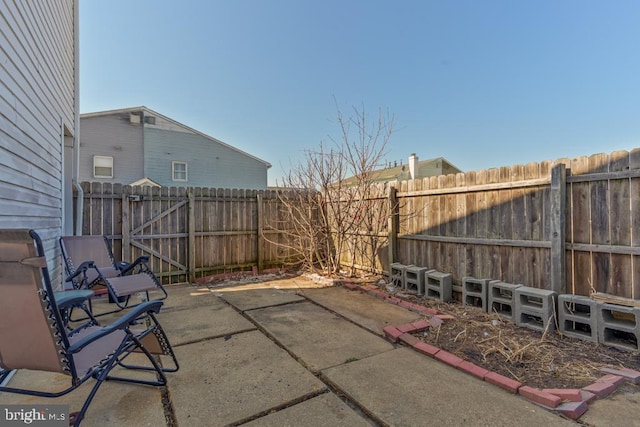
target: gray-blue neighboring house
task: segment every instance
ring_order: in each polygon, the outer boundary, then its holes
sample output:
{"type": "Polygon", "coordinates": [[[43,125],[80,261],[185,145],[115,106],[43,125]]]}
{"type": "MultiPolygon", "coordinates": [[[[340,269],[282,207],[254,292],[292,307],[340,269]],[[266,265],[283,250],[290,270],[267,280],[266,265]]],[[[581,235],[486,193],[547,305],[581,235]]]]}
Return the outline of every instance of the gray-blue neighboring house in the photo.
{"type": "Polygon", "coordinates": [[[122,184],[253,189],[267,189],[267,171],[271,164],[143,106],[139,107],[80,114],[80,132],[79,177],[81,181],[96,181],[122,184]]]}

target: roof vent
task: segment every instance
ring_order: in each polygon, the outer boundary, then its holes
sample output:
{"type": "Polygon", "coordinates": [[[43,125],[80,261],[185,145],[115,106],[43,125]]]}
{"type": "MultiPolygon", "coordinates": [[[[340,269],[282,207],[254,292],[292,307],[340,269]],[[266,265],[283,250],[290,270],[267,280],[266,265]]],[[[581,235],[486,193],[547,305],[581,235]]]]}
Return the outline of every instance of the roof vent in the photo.
{"type": "Polygon", "coordinates": [[[140,115],[132,113],[129,116],[130,123],[134,124],[138,124],[141,122],[141,118],[140,115]]]}
{"type": "Polygon", "coordinates": [[[153,125],[157,124],[156,123],[156,117],[154,116],[145,116],[145,123],[153,125]]]}

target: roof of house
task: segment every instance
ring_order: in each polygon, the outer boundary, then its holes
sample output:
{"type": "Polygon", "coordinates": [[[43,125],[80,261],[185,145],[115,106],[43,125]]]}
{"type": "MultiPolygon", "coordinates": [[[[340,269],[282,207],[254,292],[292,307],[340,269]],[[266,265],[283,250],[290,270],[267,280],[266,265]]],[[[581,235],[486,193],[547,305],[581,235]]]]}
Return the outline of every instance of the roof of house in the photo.
{"type": "Polygon", "coordinates": [[[140,106],[138,107],[134,107],[86,113],[80,114],[80,118],[89,118],[103,116],[126,113],[136,113],[141,111],[148,115],[160,117],[176,126],[181,127],[187,131],[196,134],[235,151],[265,164],[268,169],[273,165],[268,162],[252,155],[226,143],[188,126],[168,117],[149,108],[144,106],[140,106]]]}
{"type": "Polygon", "coordinates": [[[146,186],[157,187],[161,187],[161,185],[151,179],[147,177],[134,181],[128,185],[135,186],[146,186]]]}
{"type": "MultiPolygon", "coordinates": [[[[397,180],[399,181],[411,179],[408,163],[375,170],[372,174],[371,181],[374,182],[385,182],[397,180]]],[[[438,157],[431,159],[423,160],[418,162],[418,170],[417,174],[418,178],[422,178],[435,175],[433,173],[429,173],[429,169],[439,168],[443,170],[445,165],[455,173],[463,172],[443,157],[438,157]],[[436,165],[438,161],[442,162],[441,168],[436,165]]],[[[356,177],[350,177],[341,182],[348,185],[356,183],[356,177]]]]}

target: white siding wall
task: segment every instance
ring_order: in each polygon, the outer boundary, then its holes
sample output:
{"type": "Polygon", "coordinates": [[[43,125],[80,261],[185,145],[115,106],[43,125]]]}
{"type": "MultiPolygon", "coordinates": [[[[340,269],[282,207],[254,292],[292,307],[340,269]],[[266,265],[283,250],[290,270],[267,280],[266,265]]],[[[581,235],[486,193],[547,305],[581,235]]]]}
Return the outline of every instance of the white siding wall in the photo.
{"type": "Polygon", "coordinates": [[[0,0],[0,228],[34,228],[43,238],[55,282],[59,283],[59,260],[57,240],[62,231],[63,187],[63,127],[74,132],[76,128],[76,52],[74,15],[76,11],[74,0],[44,0],[22,1],[0,0]]]}

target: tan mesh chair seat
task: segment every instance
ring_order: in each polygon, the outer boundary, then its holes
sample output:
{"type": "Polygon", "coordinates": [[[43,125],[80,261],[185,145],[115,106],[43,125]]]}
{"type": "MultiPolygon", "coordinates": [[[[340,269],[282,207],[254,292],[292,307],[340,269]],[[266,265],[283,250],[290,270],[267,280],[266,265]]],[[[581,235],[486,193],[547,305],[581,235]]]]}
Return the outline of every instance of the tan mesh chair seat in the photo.
{"type": "MultiPolygon", "coordinates": [[[[118,347],[125,337],[126,333],[121,330],[117,330],[92,343],[85,347],[77,353],[73,355],[73,360],[77,374],[83,376],[89,373],[102,360],[106,359],[118,347]]],[[[69,337],[70,346],[76,343],[90,334],[105,329],[99,326],[91,326],[83,329],[77,333],[69,337]]]]}
{"type": "Polygon", "coordinates": [[[142,273],[134,275],[114,277],[109,279],[108,282],[118,297],[128,296],[138,292],[144,292],[156,289],[157,285],[153,277],[146,273],[142,273]]]}
{"type": "Polygon", "coordinates": [[[151,298],[150,292],[156,290],[160,292],[153,295],[153,299],[164,300],[167,296],[166,291],[147,264],[148,257],[144,256],[138,258],[132,263],[116,262],[108,239],[104,236],[64,236],[59,239],[67,274],[76,289],[91,289],[97,285],[105,285],[111,301],[121,309],[132,307],[129,303],[131,296],[137,293],[144,292],[147,300],[151,298]]]}

